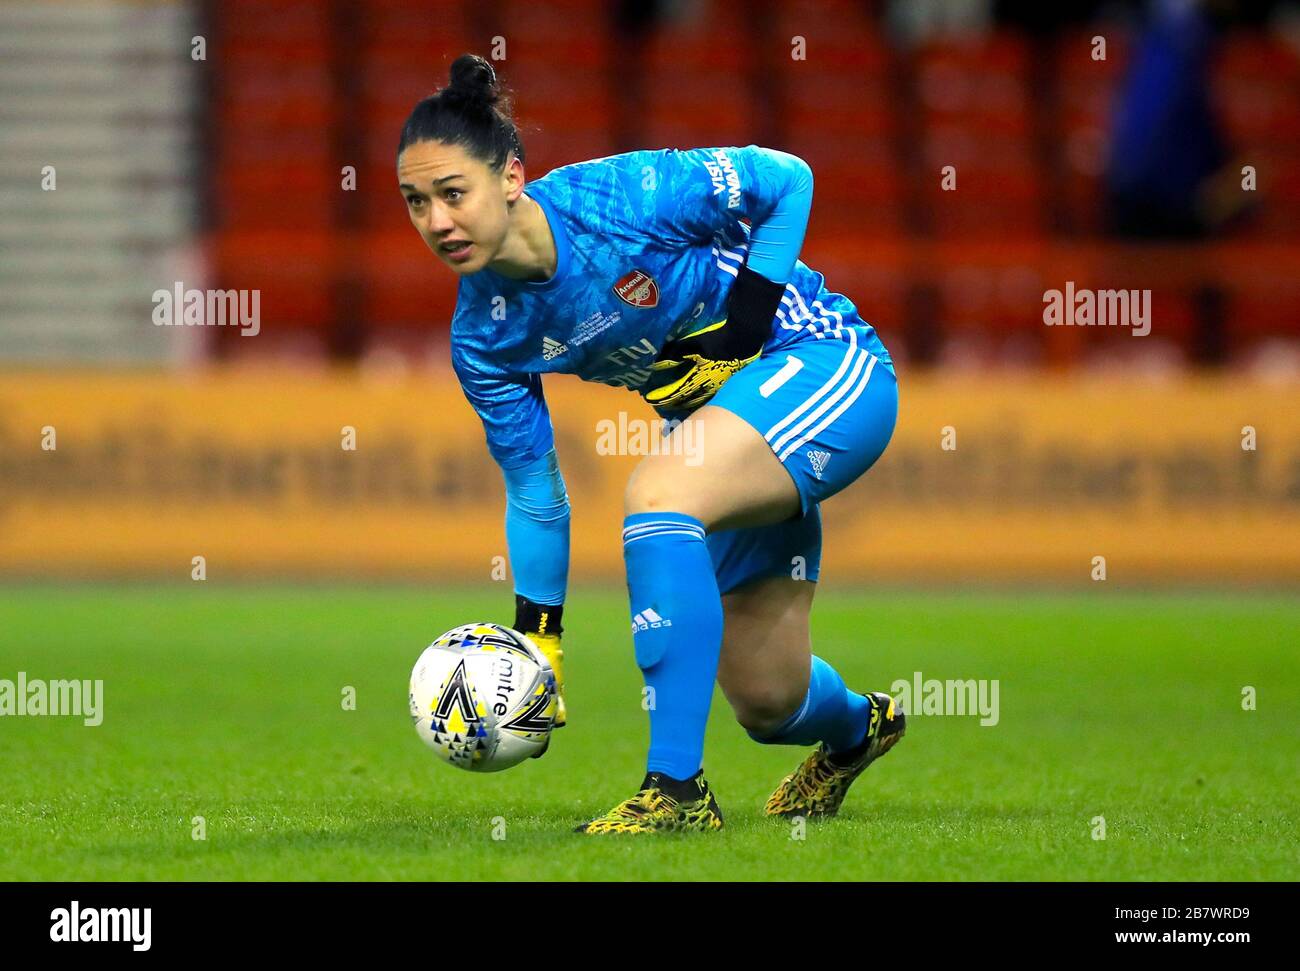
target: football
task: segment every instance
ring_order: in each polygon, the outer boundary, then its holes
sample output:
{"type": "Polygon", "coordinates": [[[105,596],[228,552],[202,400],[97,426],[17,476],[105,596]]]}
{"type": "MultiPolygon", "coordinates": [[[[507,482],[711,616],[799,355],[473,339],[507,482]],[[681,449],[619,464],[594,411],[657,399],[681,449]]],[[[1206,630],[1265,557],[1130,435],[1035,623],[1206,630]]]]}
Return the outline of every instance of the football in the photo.
{"type": "Polygon", "coordinates": [[[418,735],[445,763],[470,771],[489,772],[504,770],[546,749],[558,704],[555,677],[547,659],[528,637],[506,626],[489,623],[470,623],[444,633],[423,651],[411,672],[409,700],[410,710],[418,735]]]}

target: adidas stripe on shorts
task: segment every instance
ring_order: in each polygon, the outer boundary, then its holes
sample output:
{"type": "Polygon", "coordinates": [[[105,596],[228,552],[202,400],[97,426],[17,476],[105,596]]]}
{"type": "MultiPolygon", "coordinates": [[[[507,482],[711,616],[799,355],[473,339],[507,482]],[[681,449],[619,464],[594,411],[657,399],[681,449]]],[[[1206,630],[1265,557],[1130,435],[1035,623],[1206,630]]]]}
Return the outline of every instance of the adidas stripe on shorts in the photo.
{"type": "Polygon", "coordinates": [[[818,504],[853,483],[879,459],[893,434],[898,412],[898,382],[890,367],[865,348],[864,329],[845,324],[834,339],[801,340],[772,351],[730,378],[709,403],[732,411],[762,434],[795,482],[800,498],[800,514],[780,524],[712,532],[706,537],[722,594],[754,578],[779,575],[818,580],[821,548],[821,524],[818,504]]]}

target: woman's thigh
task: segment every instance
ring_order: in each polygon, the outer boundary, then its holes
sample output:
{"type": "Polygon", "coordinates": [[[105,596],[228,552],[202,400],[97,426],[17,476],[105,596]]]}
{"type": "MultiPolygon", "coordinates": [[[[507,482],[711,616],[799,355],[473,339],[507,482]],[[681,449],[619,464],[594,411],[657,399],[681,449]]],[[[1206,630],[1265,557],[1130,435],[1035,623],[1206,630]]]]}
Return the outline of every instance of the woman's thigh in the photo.
{"type": "Polygon", "coordinates": [[[697,517],[709,531],[770,525],[808,514],[819,503],[849,486],[879,459],[892,436],[898,414],[898,390],[895,375],[849,333],[849,338],[801,342],[761,358],[730,379],[708,405],[697,410],[672,432],[658,453],[644,458],[633,473],[625,494],[625,514],[673,510],[697,517]]]}
{"type": "Polygon", "coordinates": [[[799,496],[799,512],[806,517],[814,506],[850,486],[880,458],[892,436],[898,415],[898,390],[896,377],[885,363],[861,346],[855,331],[848,330],[844,339],[806,340],[773,352],[733,376],[710,402],[714,408],[730,411],[751,426],[795,485],[799,496]]]}
{"type": "Polygon", "coordinates": [[[779,522],[798,513],[799,495],[793,479],[780,463],[763,437],[743,418],[726,409],[704,405],[673,430],[658,453],[644,457],[631,475],[625,494],[625,514],[661,511],[681,512],[699,519],[710,531],[779,522]],[[675,447],[672,437],[689,435],[692,439],[692,448],[675,447]],[[684,422],[694,423],[689,430],[684,422]]]}

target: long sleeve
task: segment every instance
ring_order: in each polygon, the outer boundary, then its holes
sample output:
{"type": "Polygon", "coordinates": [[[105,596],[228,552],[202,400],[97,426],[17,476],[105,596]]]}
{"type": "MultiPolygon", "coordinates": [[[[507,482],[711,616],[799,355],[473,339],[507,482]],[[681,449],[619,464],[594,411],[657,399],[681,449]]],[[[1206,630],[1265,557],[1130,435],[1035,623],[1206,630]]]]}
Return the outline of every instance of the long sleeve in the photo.
{"type": "Polygon", "coordinates": [[[564,603],[567,587],[570,547],[570,505],[554,447],[545,454],[524,466],[504,471],[507,498],[505,526],[510,563],[514,577],[516,593],[539,605],[559,605],[564,603]]]}
{"type": "Polygon", "coordinates": [[[453,340],[452,363],[463,392],[482,422],[489,452],[503,469],[515,468],[528,464],[550,451],[553,446],[553,432],[543,393],[540,375],[529,374],[516,377],[486,373],[477,368],[469,357],[463,356],[453,340]]]}
{"type": "Polygon", "coordinates": [[[507,496],[505,527],[509,557],[517,593],[540,605],[561,605],[566,593],[570,545],[570,514],[568,497],[555,453],[553,432],[539,374],[523,375],[516,378],[486,374],[475,367],[473,360],[453,346],[452,360],[464,394],[481,419],[490,453],[503,471],[507,496]]]}
{"type": "Polygon", "coordinates": [[[748,267],[775,282],[786,282],[790,278],[804,240],[812,204],[813,178],[810,167],[799,157],[777,150],[754,146],[666,151],[656,169],[655,191],[657,213],[666,232],[691,240],[706,239],[742,215],[752,223],[748,267]]]}

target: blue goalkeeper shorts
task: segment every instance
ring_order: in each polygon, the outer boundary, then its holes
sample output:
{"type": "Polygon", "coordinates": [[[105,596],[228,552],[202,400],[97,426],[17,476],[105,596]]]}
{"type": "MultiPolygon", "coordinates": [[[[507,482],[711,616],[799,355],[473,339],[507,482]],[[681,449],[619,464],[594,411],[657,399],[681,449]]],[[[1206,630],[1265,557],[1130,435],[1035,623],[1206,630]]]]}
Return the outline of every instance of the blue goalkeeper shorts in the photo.
{"type": "Polygon", "coordinates": [[[777,575],[816,581],[820,575],[821,521],[818,504],[853,483],[880,458],[892,436],[898,414],[898,389],[893,367],[870,352],[847,328],[841,338],[799,341],[768,353],[729,379],[709,403],[732,411],[762,434],[793,479],[800,497],[801,511],[789,520],[770,525],[712,532],[707,537],[720,592],[724,594],[754,579],[777,575]]]}

